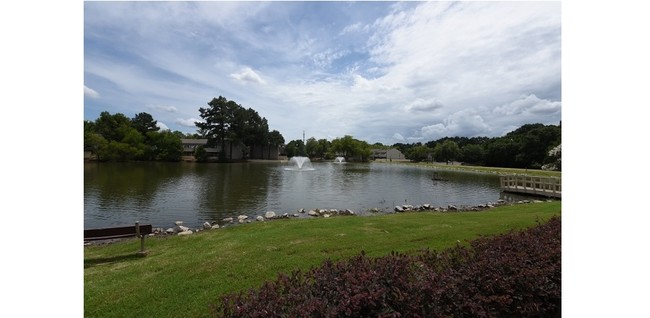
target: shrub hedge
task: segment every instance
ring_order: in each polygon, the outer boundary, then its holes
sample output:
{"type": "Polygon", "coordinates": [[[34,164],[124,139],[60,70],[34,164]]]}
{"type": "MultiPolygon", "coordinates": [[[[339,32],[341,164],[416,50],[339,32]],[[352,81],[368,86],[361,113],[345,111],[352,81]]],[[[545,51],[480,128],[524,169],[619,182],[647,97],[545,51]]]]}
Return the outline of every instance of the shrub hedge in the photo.
{"type": "Polygon", "coordinates": [[[214,316],[221,317],[559,317],[561,313],[561,223],[559,217],[553,217],[547,222],[525,230],[489,237],[484,237],[471,241],[469,246],[458,246],[440,252],[424,250],[409,254],[392,253],[386,257],[370,258],[363,253],[350,259],[334,262],[329,260],[307,272],[295,271],[288,275],[280,274],[275,281],[267,282],[260,288],[221,297],[212,308],[214,316]]]}

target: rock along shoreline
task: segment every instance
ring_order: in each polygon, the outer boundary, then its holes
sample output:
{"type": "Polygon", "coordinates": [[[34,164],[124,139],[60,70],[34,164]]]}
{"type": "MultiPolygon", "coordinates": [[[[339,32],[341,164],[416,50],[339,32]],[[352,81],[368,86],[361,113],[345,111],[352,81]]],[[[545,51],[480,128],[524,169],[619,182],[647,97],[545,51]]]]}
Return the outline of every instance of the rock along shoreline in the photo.
{"type": "MultiPolygon", "coordinates": [[[[174,222],[174,226],[168,228],[158,227],[153,228],[153,232],[149,235],[150,237],[179,236],[191,235],[203,231],[208,231],[217,230],[233,226],[258,222],[263,222],[280,220],[284,219],[306,217],[317,218],[321,217],[326,218],[342,216],[357,216],[360,215],[349,209],[300,209],[294,213],[286,213],[280,214],[273,211],[268,211],[262,215],[250,216],[244,214],[213,221],[207,221],[203,223],[201,227],[191,228],[183,225],[183,221],[178,221],[174,222]]],[[[430,204],[412,205],[399,205],[394,207],[392,211],[388,211],[377,208],[372,208],[367,211],[371,214],[390,213],[439,212],[479,212],[489,210],[498,206],[535,203],[545,202],[538,200],[522,200],[514,202],[509,202],[500,199],[495,202],[490,202],[483,204],[468,206],[463,206],[449,205],[445,207],[435,207],[430,204]]],[[[84,245],[97,245],[111,243],[120,239],[90,242],[85,242],[84,245]]],[[[551,198],[544,201],[554,201],[551,198]]]]}

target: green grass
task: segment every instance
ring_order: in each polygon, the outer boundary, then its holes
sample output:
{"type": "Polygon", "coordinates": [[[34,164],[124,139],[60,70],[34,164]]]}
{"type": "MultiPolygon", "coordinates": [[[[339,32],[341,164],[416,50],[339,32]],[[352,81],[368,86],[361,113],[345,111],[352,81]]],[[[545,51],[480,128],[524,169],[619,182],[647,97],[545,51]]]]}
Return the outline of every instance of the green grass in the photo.
{"type": "Polygon", "coordinates": [[[444,163],[437,163],[421,162],[417,163],[407,162],[400,162],[399,164],[411,165],[441,169],[463,171],[467,171],[498,174],[501,175],[517,174],[521,175],[555,177],[561,177],[561,171],[555,171],[532,169],[510,168],[492,167],[476,166],[454,165],[448,165],[444,163]]]}
{"type": "Polygon", "coordinates": [[[139,240],[135,239],[112,244],[84,247],[84,304],[86,317],[203,317],[209,314],[209,304],[214,303],[222,294],[258,287],[266,280],[275,279],[280,272],[287,273],[297,269],[305,270],[320,264],[327,258],[336,259],[357,255],[362,249],[370,256],[383,256],[393,251],[406,252],[426,248],[440,250],[482,235],[491,235],[535,225],[537,220],[544,220],[561,213],[561,201],[497,207],[483,212],[467,212],[445,213],[423,212],[359,217],[344,216],[330,218],[281,220],[255,223],[179,237],[147,238],[146,245],[150,255],[141,259],[134,254],[139,248],[139,240]]]}

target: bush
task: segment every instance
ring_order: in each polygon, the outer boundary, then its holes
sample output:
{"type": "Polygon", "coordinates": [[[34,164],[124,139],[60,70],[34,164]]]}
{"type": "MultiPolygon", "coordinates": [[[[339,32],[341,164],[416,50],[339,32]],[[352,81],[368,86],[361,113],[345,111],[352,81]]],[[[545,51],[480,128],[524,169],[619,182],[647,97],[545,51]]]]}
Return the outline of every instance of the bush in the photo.
{"type": "Polygon", "coordinates": [[[467,248],[460,245],[442,252],[426,250],[410,254],[392,253],[387,257],[369,258],[363,252],[355,257],[337,262],[327,261],[305,273],[296,271],[288,275],[281,274],[276,281],[265,283],[260,289],[223,296],[213,308],[215,316],[226,317],[546,317],[560,316],[561,290],[561,230],[559,217],[554,217],[547,223],[522,231],[473,240],[467,248]]]}

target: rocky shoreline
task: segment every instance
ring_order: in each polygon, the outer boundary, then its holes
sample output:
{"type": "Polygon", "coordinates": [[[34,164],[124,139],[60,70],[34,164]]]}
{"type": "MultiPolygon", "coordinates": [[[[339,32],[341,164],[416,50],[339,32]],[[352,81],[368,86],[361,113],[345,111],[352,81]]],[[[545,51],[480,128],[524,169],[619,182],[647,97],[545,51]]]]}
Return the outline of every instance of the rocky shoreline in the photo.
{"type": "MultiPolygon", "coordinates": [[[[195,228],[191,228],[183,225],[183,221],[178,221],[174,222],[174,226],[167,228],[157,227],[153,228],[153,233],[149,234],[150,237],[180,236],[191,235],[200,232],[222,229],[228,227],[243,224],[247,224],[255,222],[263,222],[294,218],[306,217],[316,218],[320,217],[327,218],[341,216],[358,216],[359,214],[349,209],[313,209],[309,210],[301,209],[293,213],[287,213],[279,214],[273,211],[269,211],[262,215],[251,216],[247,215],[241,215],[225,218],[218,221],[204,222],[201,227],[195,228]]],[[[485,211],[498,206],[520,204],[539,203],[544,201],[536,200],[522,200],[514,202],[509,202],[500,199],[494,202],[470,206],[461,206],[449,205],[446,207],[435,207],[430,204],[412,205],[405,205],[395,206],[392,211],[388,211],[377,208],[369,209],[367,212],[371,214],[386,213],[406,213],[429,212],[476,212],[485,211]]],[[[85,245],[107,244],[119,240],[119,238],[114,240],[87,242],[85,245]]],[[[551,199],[547,199],[546,201],[554,201],[551,199]]]]}
{"type": "MultiPolygon", "coordinates": [[[[159,227],[153,229],[153,233],[149,236],[189,235],[203,231],[216,230],[231,226],[256,222],[262,222],[301,217],[327,218],[339,216],[355,216],[360,215],[349,209],[313,209],[309,210],[301,209],[293,213],[287,213],[279,214],[273,211],[269,211],[262,215],[253,216],[245,215],[239,215],[235,217],[228,217],[218,221],[204,222],[201,227],[192,229],[183,225],[183,221],[176,221],[174,226],[166,229],[159,227]]],[[[499,200],[492,202],[471,206],[461,206],[449,205],[446,207],[435,207],[429,204],[415,205],[405,205],[395,206],[392,213],[404,213],[423,212],[427,211],[434,212],[478,212],[488,210],[498,206],[506,205],[535,203],[544,202],[537,200],[522,200],[515,202],[508,202],[504,200],[499,200]]],[[[374,214],[383,212],[378,208],[373,208],[368,210],[368,212],[374,214]]]]}

